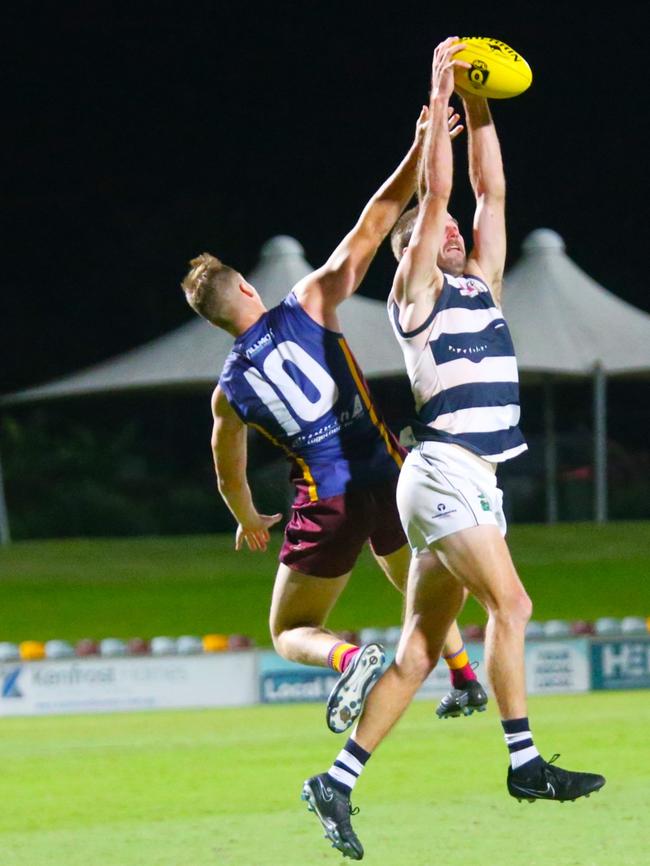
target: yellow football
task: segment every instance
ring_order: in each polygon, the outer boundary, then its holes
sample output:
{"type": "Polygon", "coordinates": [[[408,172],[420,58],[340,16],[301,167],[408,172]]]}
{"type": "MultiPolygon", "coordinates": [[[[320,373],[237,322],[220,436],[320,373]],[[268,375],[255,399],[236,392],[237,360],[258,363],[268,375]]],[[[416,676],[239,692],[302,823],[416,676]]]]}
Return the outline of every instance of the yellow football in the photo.
{"type": "Polygon", "coordinates": [[[488,37],[477,37],[461,37],[459,41],[464,43],[466,47],[454,55],[454,59],[462,60],[472,64],[470,69],[456,67],[455,72],[456,89],[462,93],[472,94],[494,99],[502,99],[517,96],[526,90],[532,83],[532,70],[524,58],[512,48],[500,40],[488,37]]]}

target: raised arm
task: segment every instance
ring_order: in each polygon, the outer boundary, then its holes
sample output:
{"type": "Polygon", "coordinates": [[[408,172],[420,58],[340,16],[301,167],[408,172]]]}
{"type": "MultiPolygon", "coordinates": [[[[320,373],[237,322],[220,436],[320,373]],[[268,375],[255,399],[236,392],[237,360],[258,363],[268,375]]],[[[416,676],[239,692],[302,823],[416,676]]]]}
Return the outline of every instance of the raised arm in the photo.
{"type": "Polygon", "coordinates": [[[238,524],[235,544],[236,550],[240,550],[245,542],[251,550],[266,550],[269,539],[269,528],[281,519],[282,514],[268,515],[259,514],[254,505],[246,474],[247,462],[247,448],[246,427],[231,407],[222,389],[217,386],[212,397],[213,429],[211,443],[219,492],[238,524]]]}
{"type": "Polygon", "coordinates": [[[339,244],[324,265],[300,281],[294,288],[300,304],[315,320],[328,327],[338,328],[336,309],[339,304],[356,291],[379,247],[390,231],[415,192],[419,157],[426,128],[427,110],[425,105],[417,121],[414,141],[400,164],[367,203],[354,227],[339,244]]]}
{"type": "Polygon", "coordinates": [[[443,275],[437,264],[437,257],[443,238],[448,217],[447,210],[453,179],[453,155],[447,119],[449,114],[449,100],[454,90],[454,65],[468,65],[454,59],[454,55],[465,46],[450,36],[436,48],[433,58],[428,130],[426,135],[422,160],[421,197],[418,216],[409,245],[398,266],[391,295],[399,306],[401,327],[408,331],[418,327],[429,313],[443,282],[443,275]]]}
{"type": "Polygon", "coordinates": [[[468,137],[470,179],[476,200],[476,208],[473,227],[473,249],[468,258],[467,271],[482,276],[490,286],[496,302],[500,303],[503,276],[506,254],[505,203],[505,180],[500,145],[487,100],[483,98],[463,94],[468,137]]]}

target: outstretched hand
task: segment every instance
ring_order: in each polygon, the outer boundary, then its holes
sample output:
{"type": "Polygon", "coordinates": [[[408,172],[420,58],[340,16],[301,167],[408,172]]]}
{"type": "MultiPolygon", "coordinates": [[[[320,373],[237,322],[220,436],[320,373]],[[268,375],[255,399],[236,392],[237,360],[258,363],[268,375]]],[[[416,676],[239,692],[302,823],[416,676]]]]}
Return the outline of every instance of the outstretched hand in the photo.
{"type": "Polygon", "coordinates": [[[448,109],[448,126],[450,137],[453,141],[465,128],[461,122],[460,114],[458,113],[450,106],[448,109]]]}
{"type": "MultiPolygon", "coordinates": [[[[423,105],[416,124],[416,141],[419,145],[423,144],[429,118],[429,106],[423,105]]],[[[464,130],[464,126],[460,122],[460,115],[450,106],[448,109],[448,127],[451,139],[455,139],[464,130]]]]}
{"type": "Polygon", "coordinates": [[[437,46],[434,52],[432,67],[432,77],[431,94],[433,98],[437,97],[448,98],[452,95],[455,86],[454,71],[456,67],[469,69],[472,65],[465,61],[454,59],[454,55],[466,47],[464,43],[458,41],[458,37],[448,37],[437,46]]]}
{"type": "Polygon", "coordinates": [[[423,105],[421,109],[420,114],[416,123],[416,129],[415,140],[419,145],[423,144],[428,122],[429,114],[428,106],[423,105]]]}
{"type": "Polygon", "coordinates": [[[266,551],[270,536],[269,529],[283,518],[281,513],[277,513],[273,515],[256,514],[254,518],[246,522],[246,525],[241,523],[237,526],[235,545],[235,550],[241,550],[245,541],[250,551],[266,551]]]}

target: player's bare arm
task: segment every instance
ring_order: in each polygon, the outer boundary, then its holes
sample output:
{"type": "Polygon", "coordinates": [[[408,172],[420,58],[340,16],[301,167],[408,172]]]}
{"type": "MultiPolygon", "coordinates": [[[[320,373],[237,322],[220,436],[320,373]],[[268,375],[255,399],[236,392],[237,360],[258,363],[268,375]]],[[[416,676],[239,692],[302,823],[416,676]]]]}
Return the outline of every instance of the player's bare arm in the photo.
{"type": "Polygon", "coordinates": [[[407,332],[418,327],[427,317],[443,284],[443,274],[437,264],[437,254],[442,242],[448,217],[447,208],[452,189],[453,167],[452,145],[447,120],[449,113],[449,101],[454,89],[454,67],[469,65],[453,58],[464,47],[451,36],[436,48],[433,58],[428,130],[426,135],[422,160],[421,200],[418,216],[410,243],[399,264],[392,290],[392,296],[400,309],[400,325],[407,332]]]}
{"type": "Polygon", "coordinates": [[[476,208],[473,226],[473,248],[468,258],[467,271],[482,277],[489,285],[496,302],[500,303],[502,283],[506,256],[505,202],[506,188],[500,145],[487,100],[485,98],[463,94],[468,136],[469,166],[470,179],[476,200],[476,208]]]}
{"type": "MultiPolygon", "coordinates": [[[[454,107],[448,106],[448,126],[450,137],[452,141],[458,137],[462,133],[465,128],[461,121],[461,115],[456,111],[454,107]]],[[[418,174],[418,184],[417,195],[418,203],[423,197],[426,190],[422,160],[420,160],[418,174]]],[[[428,105],[427,108],[427,122],[428,120],[428,105]]]]}
{"type": "Polygon", "coordinates": [[[418,163],[427,124],[428,108],[424,106],[417,121],[414,140],[403,160],[367,203],[354,227],[339,244],[324,265],[298,283],[294,290],[302,307],[318,322],[335,330],[340,329],[335,311],[339,304],[356,291],[380,245],[392,228],[416,190],[418,163]]]}
{"type": "Polygon", "coordinates": [[[231,407],[222,389],[217,386],[212,397],[213,429],[211,443],[219,492],[238,524],[235,545],[236,550],[240,550],[245,542],[251,551],[265,551],[269,540],[269,529],[282,518],[282,514],[268,515],[260,514],[255,507],[246,474],[247,462],[247,444],[246,427],[231,407]]]}

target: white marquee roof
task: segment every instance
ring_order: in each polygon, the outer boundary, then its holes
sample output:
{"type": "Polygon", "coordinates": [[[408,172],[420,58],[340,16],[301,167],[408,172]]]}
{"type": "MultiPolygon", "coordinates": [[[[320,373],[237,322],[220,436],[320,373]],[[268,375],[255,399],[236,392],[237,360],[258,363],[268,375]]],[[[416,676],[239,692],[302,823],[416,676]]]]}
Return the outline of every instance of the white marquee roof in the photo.
{"type": "MultiPolygon", "coordinates": [[[[224,361],[232,345],[232,337],[195,316],[191,321],[169,333],[125,353],[88,368],[48,383],[6,396],[2,401],[5,405],[67,397],[138,390],[211,388],[215,385],[224,361]]],[[[341,309],[342,327],[367,377],[403,372],[401,353],[387,326],[385,308],[382,303],[357,296],[350,299],[341,309]]],[[[290,288],[313,269],[305,258],[303,248],[296,239],[286,236],[277,236],[265,243],[261,250],[259,263],[247,278],[258,290],[267,306],[271,307],[281,301],[290,288]]]]}
{"type": "Polygon", "coordinates": [[[543,228],[532,232],[523,242],[521,259],[507,272],[504,284],[504,313],[513,336],[519,367],[522,374],[548,373],[567,376],[583,376],[591,374],[599,364],[607,375],[650,373],[650,315],[627,303],[601,286],[578,267],[566,254],[563,240],[555,231],[543,228]]]}
{"type": "MultiPolygon", "coordinates": [[[[544,373],[565,376],[587,376],[600,364],[608,375],[650,373],[650,316],[616,297],[589,277],[567,255],[561,237],[550,229],[536,229],[525,239],[520,260],[505,274],[504,309],[514,340],[523,381],[544,373]]],[[[174,331],[123,354],[55,381],[5,396],[1,402],[8,405],[65,397],[136,390],[213,388],[233,339],[197,317],[174,331]]],[[[341,326],[367,378],[404,374],[403,358],[388,324],[384,303],[356,295],[344,303],[340,310],[341,326]]],[[[296,282],[312,270],[299,243],[291,237],[279,236],[270,239],[261,249],[259,265],[247,276],[269,307],[279,302],[296,282]]]]}

